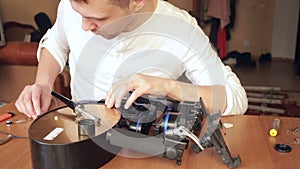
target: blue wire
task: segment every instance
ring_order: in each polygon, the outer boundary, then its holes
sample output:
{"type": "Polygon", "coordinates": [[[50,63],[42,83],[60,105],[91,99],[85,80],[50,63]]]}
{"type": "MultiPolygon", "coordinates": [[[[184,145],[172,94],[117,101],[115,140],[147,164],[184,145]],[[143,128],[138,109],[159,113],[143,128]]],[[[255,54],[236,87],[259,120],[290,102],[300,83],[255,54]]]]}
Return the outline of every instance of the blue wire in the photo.
{"type": "Polygon", "coordinates": [[[138,122],[136,124],[136,132],[139,132],[137,130],[139,125],[141,121],[141,117],[142,118],[141,116],[138,120],[138,122]]]}
{"type": "Polygon", "coordinates": [[[164,128],[164,132],[166,132],[168,128],[168,123],[170,115],[170,112],[168,112],[165,119],[164,128]]]}

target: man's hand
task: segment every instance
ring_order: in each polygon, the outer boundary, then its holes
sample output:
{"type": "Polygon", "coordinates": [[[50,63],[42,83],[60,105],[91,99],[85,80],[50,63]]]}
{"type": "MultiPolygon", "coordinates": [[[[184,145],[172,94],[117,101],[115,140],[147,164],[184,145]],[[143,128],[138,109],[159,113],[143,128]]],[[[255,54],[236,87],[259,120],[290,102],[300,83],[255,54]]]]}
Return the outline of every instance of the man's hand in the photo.
{"type": "Polygon", "coordinates": [[[35,119],[40,115],[48,110],[49,107],[51,102],[51,91],[52,91],[51,87],[37,84],[36,84],[26,86],[25,87],[19,96],[15,104],[15,105],[19,112],[23,113],[29,117],[35,119]]]}
{"type": "Polygon", "coordinates": [[[111,89],[110,90],[107,95],[105,103],[106,104],[108,108],[110,108],[114,106],[118,109],[121,105],[121,102],[124,96],[130,91],[132,91],[132,92],[126,103],[124,107],[126,109],[130,107],[130,106],[136,99],[144,94],[148,94],[166,96],[169,92],[169,82],[171,82],[171,80],[162,78],[144,75],[140,74],[137,74],[133,76],[128,78],[125,78],[112,85],[111,89]]]}
{"type": "Polygon", "coordinates": [[[144,94],[157,95],[168,97],[175,100],[180,101],[199,101],[199,98],[202,98],[209,112],[214,111],[220,111],[223,113],[225,110],[227,105],[226,94],[226,90],[224,86],[218,85],[207,85],[205,86],[195,85],[188,83],[181,82],[171,79],[164,78],[144,75],[142,74],[137,74],[129,78],[124,78],[113,85],[107,95],[105,103],[109,109],[114,106],[118,109],[121,105],[121,102],[124,96],[130,91],[132,91],[131,95],[127,100],[124,106],[125,109],[129,108],[136,99],[144,94]]]}

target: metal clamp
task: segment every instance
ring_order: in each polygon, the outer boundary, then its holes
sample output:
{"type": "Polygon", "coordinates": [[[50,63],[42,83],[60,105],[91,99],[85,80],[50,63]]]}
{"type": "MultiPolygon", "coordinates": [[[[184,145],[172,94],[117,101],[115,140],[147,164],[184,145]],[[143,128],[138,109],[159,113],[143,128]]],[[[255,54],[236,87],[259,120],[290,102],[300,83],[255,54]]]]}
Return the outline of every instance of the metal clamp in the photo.
{"type": "Polygon", "coordinates": [[[83,105],[77,105],[75,108],[75,112],[78,118],[84,117],[85,118],[94,120],[96,125],[99,126],[101,125],[102,121],[100,118],[85,110],[82,106],[83,105]]]}
{"type": "Polygon", "coordinates": [[[198,145],[201,150],[204,150],[204,148],[200,143],[200,139],[194,134],[186,128],[183,126],[178,126],[180,127],[169,130],[166,131],[166,135],[167,134],[175,135],[174,134],[181,136],[185,136],[191,139],[198,145]]]}

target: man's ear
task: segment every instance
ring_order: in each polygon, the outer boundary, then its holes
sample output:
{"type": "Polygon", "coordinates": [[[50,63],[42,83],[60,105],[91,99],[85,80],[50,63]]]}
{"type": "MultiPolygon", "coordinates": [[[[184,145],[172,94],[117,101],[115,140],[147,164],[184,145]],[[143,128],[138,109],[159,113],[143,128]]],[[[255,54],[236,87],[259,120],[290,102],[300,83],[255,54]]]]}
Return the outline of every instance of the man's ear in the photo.
{"type": "Polygon", "coordinates": [[[145,3],[145,0],[130,0],[129,8],[135,10],[133,11],[138,12],[144,7],[145,3]]]}

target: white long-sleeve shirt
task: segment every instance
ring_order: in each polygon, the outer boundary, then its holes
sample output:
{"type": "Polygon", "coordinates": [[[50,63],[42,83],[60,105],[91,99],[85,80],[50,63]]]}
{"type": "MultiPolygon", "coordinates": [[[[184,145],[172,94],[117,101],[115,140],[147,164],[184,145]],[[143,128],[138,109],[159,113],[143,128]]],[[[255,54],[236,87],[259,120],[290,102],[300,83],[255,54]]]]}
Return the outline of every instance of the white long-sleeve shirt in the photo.
{"type": "MultiPolygon", "coordinates": [[[[227,107],[223,115],[243,114],[247,108],[247,99],[245,91],[236,75],[231,71],[230,67],[224,65],[219,58],[209,42],[208,38],[198,25],[196,20],[186,12],[164,1],[159,0],[157,8],[150,18],[131,32],[122,33],[116,37],[109,40],[93,33],[82,29],[82,17],[76,12],[72,8],[69,0],[61,0],[58,9],[57,19],[54,25],[46,34],[40,42],[38,53],[38,59],[40,55],[40,49],[44,47],[54,56],[62,70],[68,60],[71,77],[71,83],[72,99],[76,101],[80,100],[101,99],[105,98],[107,92],[113,83],[125,77],[138,73],[173,79],[178,79],[183,73],[189,79],[191,83],[198,85],[221,85],[226,88],[227,102],[227,107]]],[[[103,28],[103,31],[113,29],[114,23],[103,28]]],[[[218,93],[214,93],[213,103],[218,101],[218,93]]],[[[150,16],[148,12],[147,14],[136,14],[136,17],[150,16]]]]}

